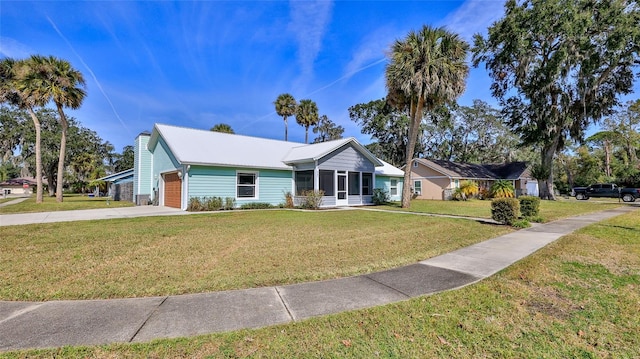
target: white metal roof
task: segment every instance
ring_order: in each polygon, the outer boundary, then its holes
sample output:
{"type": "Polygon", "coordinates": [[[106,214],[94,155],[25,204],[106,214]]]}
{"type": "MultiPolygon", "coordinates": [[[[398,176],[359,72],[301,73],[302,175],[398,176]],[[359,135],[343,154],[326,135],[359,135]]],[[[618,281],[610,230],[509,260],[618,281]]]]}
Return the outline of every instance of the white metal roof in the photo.
{"type": "Polygon", "coordinates": [[[159,137],[163,138],[169,148],[178,161],[184,164],[214,165],[219,166],[280,169],[291,169],[291,164],[311,161],[315,161],[349,143],[355,147],[368,158],[378,167],[376,173],[380,170],[390,175],[393,171],[391,165],[378,159],[372,154],[354,138],[349,138],[314,144],[307,144],[216,132],[161,124],[156,124],[148,145],[151,150],[157,145],[159,137]]]}
{"type": "Polygon", "coordinates": [[[158,140],[157,135],[161,135],[178,161],[184,164],[193,164],[257,168],[284,169],[291,169],[291,167],[283,163],[282,159],[292,148],[301,144],[293,142],[289,142],[253,137],[232,134],[160,124],[156,124],[149,143],[149,148],[155,147],[158,140]]]}
{"type": "Polygon", "coordinates": [[[379,161],[383,163],[383,167],[376,167],[376,172],[375,170],[376,175],[380,175],[396,177],[403,177],[404,175],[404,171],[384,161],[379,159],[379,161]]]}
{"type": "Polygon", "coordinates": [[[298,146],[291,149],[291,151],[281,160],[285,163],[291,164],[296,163],[314,161],[318,160],[336,150],[347,144],[351,144],[355,147],[372,162],[377,166],[383,165],[378,159],[352,137],[342,139],[318,143],[298,146]]]}

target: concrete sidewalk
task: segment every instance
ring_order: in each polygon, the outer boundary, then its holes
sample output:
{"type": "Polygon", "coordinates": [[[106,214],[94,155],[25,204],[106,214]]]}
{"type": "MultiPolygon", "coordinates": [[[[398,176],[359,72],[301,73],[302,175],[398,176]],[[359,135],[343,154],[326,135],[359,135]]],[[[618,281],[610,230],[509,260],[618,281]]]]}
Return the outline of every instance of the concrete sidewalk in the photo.
{"type": "Polygon", "coordinates": [[[461,287],[477,282],[503,269],[561,237],[587,225],[638,209],[636,207],[626,206],[621,208],[569,218],[518,231],[411,265],[381,272],[333,280],[263,288],[177,296],[108,300],[57,301],[43,302],[14,302],[0,301],[0,351],[30,348],[57,347],[67,345],[91,345],[121,342],[144,342],[159,338],[180,337],[248,328],[255,328],[301,320],[316,316],[381,305],[461,287]]]}
{"type": "Polygon", "coordinates": [[[96,209],[44,212],[9,214],[0,215],[0,226],[5,226],[44,223],[90,220],[142,217],[152,216],[185,215],[201,213],[203,212],[189,212],[174,208],[159,206],[134,206],[132,207],[115,207],[96,209]]]}

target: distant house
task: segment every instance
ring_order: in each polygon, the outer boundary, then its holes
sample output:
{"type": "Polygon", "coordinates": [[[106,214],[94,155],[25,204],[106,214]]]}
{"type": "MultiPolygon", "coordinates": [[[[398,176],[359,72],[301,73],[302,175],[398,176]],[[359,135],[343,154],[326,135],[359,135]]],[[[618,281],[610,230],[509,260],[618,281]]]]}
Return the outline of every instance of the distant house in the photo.
{"type": "Polygon", "coordinates": [[[114,199],[112,200],[118,201],[122,200],[131,201],[133,200],[133,186],[134,168],[126,170],[97,179],[107,183],[107,195],[114,199]]]}
{"type": "Polygon", "coordinates": [[[276,205],[284,203],[286,192],[293,194],[296,202],[300,203],[302,194],[309,190],[323,190],[322,207],[362,205],[371,204],[374,188],[383,188],[392,195],[392,200],[399,200],[402,189],[402,171],[377,158],[354,138],[349,138],[314,144],[305,144],[194,129],[160,124],[156,124],[151,133],[141,133],[136,139],[134,151],[133,200],[140,205],[150,202],[159,205],[186,209],[191,197],[210,197],[233,198],[238,206],[247,203],[264,202],[276,205]]]}
{"type": "Polygon", "coordinates": [[[21,195],[26,196],[31,195],[36,187],[36,182],[35,178],[21,177],[7,180],[0,183],[0,195],[21,195]]]}
{"type": "Polygon", "coordinates": [[[453,191],[460,186],[460,182],[467,180],[475,181],[482,188],[489,189],[495,180],[508,180],[512,181],[517,196],[528,194],[538,196],[538,183],[532,176],[528,165],[524,162],[515,162],[504,164],[488,164],[482,165],[478,164],[462,163],[441,160],[415,159],[412,163],[411,175],[414,198],[423,199],[437,199],[446,200],[451,198],[453,191]]]}

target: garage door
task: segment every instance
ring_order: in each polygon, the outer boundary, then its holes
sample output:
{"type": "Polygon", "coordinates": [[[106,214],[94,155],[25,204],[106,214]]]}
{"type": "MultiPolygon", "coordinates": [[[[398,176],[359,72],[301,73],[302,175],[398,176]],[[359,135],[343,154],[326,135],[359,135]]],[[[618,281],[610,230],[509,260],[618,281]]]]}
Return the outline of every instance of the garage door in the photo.
{"type": "Polygon", "coordinates": [[[164,205],[169,207],[180,208],[181,206],[181,180],[176,173],[164,174],[165,187],[164,185],[164,205]]]}

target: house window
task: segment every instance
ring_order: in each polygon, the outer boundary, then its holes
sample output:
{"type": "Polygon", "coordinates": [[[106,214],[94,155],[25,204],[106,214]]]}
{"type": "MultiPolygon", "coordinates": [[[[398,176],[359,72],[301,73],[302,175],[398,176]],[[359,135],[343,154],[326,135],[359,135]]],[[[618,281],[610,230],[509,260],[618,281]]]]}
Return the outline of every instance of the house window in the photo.
{"type": "Polygon", "coordinates": [[[414,180],[414,193],[417,195],[421,195],[421,182],[420,180],[416,180],[415,182],[414,180]]]}
{"type": "Polygon", "coordinates": [[[314,190],[314,171],[295,171],[296,196],[300,196],[304,195],[304,192],[314,190]]]}
{"type": "Polygon", "coordinates": [[[365,195],[372,195],[372,189],[373,177],[372,173],[362,173],[362,194],[365,195]]]}
{"type": "Polygon", "coordinates": [[[360,173],[358,172],[349,172],[348,176],[349,188],[348,194],[351,195],[360,195],[360,173]]]}
{"type": "Polygon", "coordinates": [[[334,196],[334,171],[330,170],[319,170],[319,189],[323,191],[325,196],[334,196]]]}
{"type": "Polygon", "coordinates": [[[459,179],[455,179],[454,182],[454,188],[459,188],[460,184],[459,179]]]}
{"type": "Polygon", "coordinates": [[[398,189],[397,185],[398,183],[397,179],[391,179],[390,182],[390,195],[393,196],[397,196],[398,194],[398,189]]]}
{"type": "Polygon", "coordinates": [[[413,162],[413,167],[416,168],[418,167],[418,162],[416,161],[413,162]]]}
{"type": "Polygon", "coordinates": [[[237,198],[247,199],[252,198],[257,198],[257,174],[248,172],[237,172],[237,198]]]}

